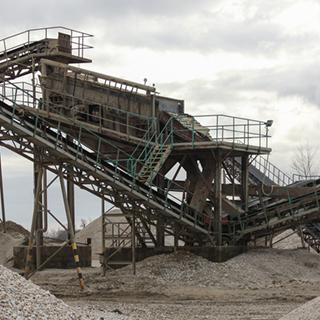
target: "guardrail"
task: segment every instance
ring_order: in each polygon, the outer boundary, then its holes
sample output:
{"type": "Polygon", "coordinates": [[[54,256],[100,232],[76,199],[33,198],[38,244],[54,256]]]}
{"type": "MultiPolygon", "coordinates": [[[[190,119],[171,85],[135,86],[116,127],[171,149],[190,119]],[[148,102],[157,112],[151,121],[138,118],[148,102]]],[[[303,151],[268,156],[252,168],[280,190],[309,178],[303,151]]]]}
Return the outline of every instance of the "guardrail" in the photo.
{"type": "Polygon", "coordinates": [[[53,26],[55,27],[50,27],[30,29],[7,37],[0,40],[0,55],[6,55],[7,52],[18,48],[22,46],[29,47],[33,42],[51,38],[58,39],[58,32],[69,35],[71,40],[71,50],[73,55],[83,58],[85,50],[93,47],[89,45],[85,42],[89,38],[94,36],[87,33],[64,27],[60,26],[53,26]]]}
{"type": "MultiPolygon", "coordinates": [[[[52,112],[55,110],[58,115],[66,116],[67,114],[71,121],[85,122],[96,125],[101,132],[103,126],[110,126],[114,125],[126,129],[122,133],[127,132],[128,136],[132,135],[131,131],[135,132],[136,136],[140,138],[148,138],[149,136],[145,134],[156,127],[156,118],[144,116],[139,114],[118,109],[107,104],[94,103],[94,105],[99,109],[93,116],[93,114],[83,110],[76,110],[76,105],[67,107],[63,104],[50,103],[44,106],[43,107],[42,90],[40,85],[33,86],[31,83],[25,82],[9,82],[1,84],[0,88],[0,92],[5,98],[15,102],[16,105],[30,107],[34,108],[36,110],[42,109],[44,111],[48,111],[52,112]],[[103,108],[104,108],[118,117],[118,120],[108,118],[104,116],[103,108]],[[130,120],[136,120],[140,125],[144,123],[145,129],[139,126],[131,125],[130,120]],[[95,119],[91,122],[84,119],[95,119]]],[[[89,104],[94,102],[83,99],[82,101],[89,104]]],[[[66,96],[66,98],[75,101],[78,99],[72,99],[72,97],[66,96]]]]}
{"type": "Polygon", "coordinates": [[[268,148],[269,128],[273,122],[267,121],[265,122],[251,119],[231,116],[220,114],[214,115],[197,115],[193,116],[183,115],[177,115],[173,117],[188,128],[179,130],[174,129],[176,134],[182,134],[188,131],[191,132],[192,138],[192,143],[196,143],[196,139],[197,135],[201,134],[208,137],[211,140],[217,142],[227,142],[237,144],[254,145],[263,148],[268,148]]]}
{"type": "Polygon", "coordinates": [[[288,175],[280,169],[274,165],[262,156],[258,156],[253,160],[251,164],[277,185],[281,186],[285,186],[290,184],[294,182],[294,180],[288,175]]]}
{"type": "Polygon", "coordinates": [[[293,174],[292,177],[293,182],[303,181],[310,180],[316,180],[320,179],[320,175],[307,175],[293,174]]]}

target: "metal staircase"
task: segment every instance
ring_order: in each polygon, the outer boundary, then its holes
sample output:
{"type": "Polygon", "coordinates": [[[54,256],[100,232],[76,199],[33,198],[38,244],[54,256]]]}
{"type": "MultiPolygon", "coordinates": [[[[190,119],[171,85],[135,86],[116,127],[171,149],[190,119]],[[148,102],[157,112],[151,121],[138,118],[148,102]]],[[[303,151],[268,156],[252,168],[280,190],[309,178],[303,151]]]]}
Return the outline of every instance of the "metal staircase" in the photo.
{"type": "MultiPolygon", "coordinates": [[[[270,186],[273,185],[285,186],[293,182],[291,178],[277,167],[275,166],[262,156],[256,156],[250,164],[249,169],[249,182],[255,185],[262,184],[270,186]]],[[[241,178],[241,159],[236,157],[232,159],[226,159],[224,163],[229,173],[233,175],[235,180],[240,182],[241,178]]]]}
{"type": "Polygon", "coordinates": [[[167,145],[156,145],[152,150],[151,154],[150,155],[146,161],[138,174],[138,177],[139,181],[144,182],[151,183],[154,178],[158,172],[161,168],[163,164],[170,154],[171,150],[171,146],[167,145]]]}

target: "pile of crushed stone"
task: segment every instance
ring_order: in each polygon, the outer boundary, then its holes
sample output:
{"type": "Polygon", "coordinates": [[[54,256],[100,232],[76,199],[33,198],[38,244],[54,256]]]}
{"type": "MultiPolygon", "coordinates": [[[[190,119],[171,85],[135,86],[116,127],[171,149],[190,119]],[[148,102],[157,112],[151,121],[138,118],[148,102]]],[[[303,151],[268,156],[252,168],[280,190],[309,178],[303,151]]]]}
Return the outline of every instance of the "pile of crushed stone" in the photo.
{"type": "MultiPolygon", "coordinates": [[[[307,250],[253,249],[248,252],[235,257],[223,263],[215,263],[203,258],[187,252],[180,251],[174,254],[153,256],[137,263],[137,276],[143,278],[152,279],[151,283],[177,285],[184,284],[188,286],[228,288],[245,288],[252,289],[281,287],[288,283],[298,285],[304,283],[309,283],[313,285],[318,285],[320,277],[320,256],[311,254],[307,250]]],[[[123,277],[131,274],[131,265],[111,272],[107,276],[115,279],[119,276],[123,277]]]]}
{"type": "Polygon", "coordinates": [[[6,233],[3,232],[3,226],[1,222],[0,225],[0,264],[8,265],[8,263],[12,262],[13,256],[13,248],[20,245],[24,244],[29,236],[29,232],[25,228],[18,224],[12,221],[6,221],[6,233]]]}
{"type": "Polygon", "coordinates": [[[0,265],[0,319],[5,320],[22,319],[30,319],[71,320],[123,320],[128,319],[127,317],[113,313],[96,311],[97,310],[76,309],[67,305],[61,300],[31,282],[26,280],[19,275],[0,265]]]}
{"type": "Polygon", "coordinates": [[[295,309],[288,314],[280,318],[279,320],[318,320],[320,317],[320,297],[318,297],[304,304],[296,309],[295,309]]]}
{"type": "MultiPolygon", "coordinates": [[[[29,236],[30,232],[27,230],[22,226],[14,222],[9,220],[10,221],[6,221],[6,229],[8,234],[15,236],[15,235],[27,237],[29,236]]],[[[3,228],[3,224],[1,221],[0,226],[0,232],[2,232],[3,228]]]]}
{"type": "Polygon", "coordinates": [[[295,232],[291,229],[288,229],[273,238],[273,248],[284,249],[293,249],[302,248],[302,242],[300,236],[295,232]]]}

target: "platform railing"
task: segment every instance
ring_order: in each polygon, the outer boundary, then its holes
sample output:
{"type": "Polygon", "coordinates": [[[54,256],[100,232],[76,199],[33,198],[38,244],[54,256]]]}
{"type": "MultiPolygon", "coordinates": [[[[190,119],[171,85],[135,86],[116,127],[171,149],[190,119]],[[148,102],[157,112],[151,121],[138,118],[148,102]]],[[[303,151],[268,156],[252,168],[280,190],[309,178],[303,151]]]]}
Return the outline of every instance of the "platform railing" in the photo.
{"type": "MultiPolygon", "coordinates": [[[[93,103],[99,107],[99,112],[93,115],[86,111],[82,110],[74,111],[72,106],[67,107],[63,104],[50,103],[45,105],[50,109],[44,108],[42,96],[43,93],[40,85],[33,86],[31,83],[25,82],[7,82],[0,85],[0,93],[8,99],[13,99],[17,105],[35,108],[35,110],[50,111],[64,117],[67,115],[70,120],[74,122],[82,122],[97,126],[101,132],[103,125],[107,127],[113,126],[121,126],[121,128],[125,128],[123,134],[134,135],[141,139],[142,138],[148,139],[149,136],[144,134],[155,129],[156,118],[144,116],[139,114],[119,109],[107,104],[103,104],[93,103]],[[108,109],[108,111],[118,116],[118,120],[112,119],[112,120],[104,115],[103,109],[108,109]],[[144,123],[145,129],[139,126],[131,125],[129,121],[133,119],[138,120],[140,124],[144,123]],[[95,121],[89,122],[84,119],[94,118],[95,121]],[[34,105],[36,100],[38,105],[34,105]],[[131,134],[132,131],[136,134],[131,134]],[[35,94],[36,99],[33,98],[35,94]]],[[[90,104],[92,101],[83,100],[83,102],[90,104]]],[[[73,99],[73,101],[77,101],[77,99],[73,99]]]]}
{"type": "Polygon", "coordinates": [[[251,164],[268,178],[276,184],[280,186],[286,186],[294,182],[294,180],[288,175],[276,166],[262,156],[257,156],[251,163],[251,164]]]}
{"type": "Polygon", "coordinates": [[[72,29],[60,26],[53,26],[55,27],[36,28],[27,30],[7,37],[0,40],[0,56],[6,57],[7,52],[17,49],[22,46],[29,48],[34,42],[46,39],[53,38],[57,39],[59,32],[69,35],[71,40],[71,48],[72,54],[79,57],[84,58],[84,53],[86,49],[89,49],[93,47],[86,43],[87,39],[93,37],[93,35],[87,33],[72,29]]]}
{"type": "Polygon", "coordinates": [[[216,142],[225,142],[233,144],[239,144],[252,145],[261,148],[268,148],[269,128],[270,125],[268,121],[266,122],[244,118],[225,115],[223,114],[217,114],[215,115],[197,115],[192,117],[185,115],[176,115],[175,117],[179,122],[188,123],[188,128],[185,129],[175,130],[175,133],[179,134],[187,133],[187,131],[191,132],[191,143],[196,144],[199,133],[210,137],[210,140],[216,142]]]}
{"type": "Polygon", "coordinates": [[[292,177],[293,182],[303,181],[310,180],[318,180],[320,179],[320,175],[305,175],[297,174],[293,174],[292,177]]]}

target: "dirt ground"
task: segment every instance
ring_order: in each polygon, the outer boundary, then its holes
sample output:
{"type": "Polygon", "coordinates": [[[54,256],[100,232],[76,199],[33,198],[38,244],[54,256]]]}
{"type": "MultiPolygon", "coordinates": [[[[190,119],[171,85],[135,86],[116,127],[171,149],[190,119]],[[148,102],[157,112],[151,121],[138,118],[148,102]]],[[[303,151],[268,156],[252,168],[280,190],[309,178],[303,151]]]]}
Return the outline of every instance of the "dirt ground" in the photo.
{"type": "Polygon", "coordinates": [[[83,271],[87,287],[82,293],[79,289],[75,270],[45,270],[36,274],[32,279],[35,283],[48,290],[71,305],[84,307],[90,310],[112,311],[126,315],[131,319],[231,319],[246,319],[251,320],[278,319],[304,303],[320,295],[320,257],[309,253],[305,250],[287,250],[265,249],[261,252],[256,250],[230,260],[223,264],[212,263],[202,258],[191,255],[180,254],[164,255],[149,258],[137,264],[137,275],[133,277],[131,266],[108,272],[104,278],[99,268],[88,268],[83,271]]]}

